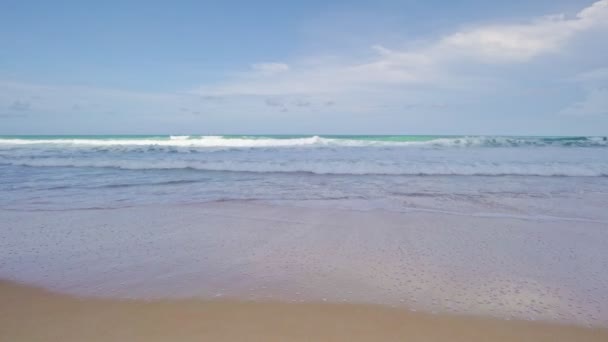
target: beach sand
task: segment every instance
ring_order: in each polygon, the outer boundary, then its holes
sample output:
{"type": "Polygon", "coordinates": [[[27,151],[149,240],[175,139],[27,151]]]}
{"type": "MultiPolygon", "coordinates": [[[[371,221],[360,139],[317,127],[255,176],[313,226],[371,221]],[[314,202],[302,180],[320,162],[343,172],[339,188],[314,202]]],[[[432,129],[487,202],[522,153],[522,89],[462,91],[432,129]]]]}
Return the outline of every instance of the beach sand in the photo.
{"type": "Polygon", "coordinates": [[[314,303],[297,304],[270,302],[208,301],[192,299],[148,301],[78,298],[8,282],[0,282],[0,341],[203,341],[405,341],[608,341],[608,329],[588,328],[527,321],[512,321],[462,316],[436,315],[369,305],[314,303]]]}

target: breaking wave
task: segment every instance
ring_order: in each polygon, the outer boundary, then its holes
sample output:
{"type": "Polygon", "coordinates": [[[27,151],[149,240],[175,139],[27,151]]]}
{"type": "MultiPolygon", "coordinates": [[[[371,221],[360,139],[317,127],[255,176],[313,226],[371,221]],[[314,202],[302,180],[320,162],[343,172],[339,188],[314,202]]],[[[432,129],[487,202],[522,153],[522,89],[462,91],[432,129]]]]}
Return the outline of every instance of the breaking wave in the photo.
{"type": "Polygon", "coordinates": [[[257,136],[250,137],[244,136],[185,136],[149,137],[92,138],[88,137],[76,138],[69,138],[59,137],[35,139],[31,138],[0,138],[0,146],[47,145],[60,147],[115,146],[154,146],[200,148],[278,148],[301,147],[372,147],[376,146],[385,147],[429,147],[433,148],[454,147],[540,147],[548,146],[565,147],[608,147],[608,139],[604,137],[512,137],[490,136],[440,137],[392,136],[351,136],[347,137],[325,136],[289,137],[257,136]]]}

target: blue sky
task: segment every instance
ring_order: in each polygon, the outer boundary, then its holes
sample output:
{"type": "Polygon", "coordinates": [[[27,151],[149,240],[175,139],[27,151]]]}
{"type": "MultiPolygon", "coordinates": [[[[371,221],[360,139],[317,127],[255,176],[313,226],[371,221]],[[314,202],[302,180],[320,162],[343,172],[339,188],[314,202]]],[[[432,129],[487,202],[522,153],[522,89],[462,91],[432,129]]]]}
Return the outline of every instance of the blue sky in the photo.
{"type": "Polygon", "coordinates": [[[503,134],[540,135],[607,135],[608,129],[608,0],[592,1],[351,1],[184,1],[175,2],[123,1],[88,2],[80,1],[3,1],[0,21],[0,134],[248,134],[276,133],[355,134],[503,134]]]}

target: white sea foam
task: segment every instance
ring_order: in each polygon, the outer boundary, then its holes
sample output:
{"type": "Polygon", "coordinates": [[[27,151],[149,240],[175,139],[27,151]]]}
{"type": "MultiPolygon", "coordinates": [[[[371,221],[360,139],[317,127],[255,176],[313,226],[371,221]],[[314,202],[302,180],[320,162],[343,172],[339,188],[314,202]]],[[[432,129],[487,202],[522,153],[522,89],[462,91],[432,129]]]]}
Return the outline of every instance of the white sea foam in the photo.
{"type": "Polygon", "coordinates": [[[426,140],[411,140],[405,141],[384,139],[380,137],[366,139],[346,138],[330,138],[317,136],[294,138],[250,137],[200,136],[171,136],[167,138],[135,138],[105,139],[88,139],[84,138],[66,139],[59,138],[45,139],[0,138],[0,146],[39,145],[64,146],[157,146],[203,148],[248,148],[317,146],[370,147],[378,146],[391,147],[515,147],[544,146],[608,147],[608,142],[605,137],[553,138],[527,138],[482,136],[437,138],[426,140]]]}
{"type": "Polygon", "coordinates": [[[190,136],[188,135],[179,136],[175,136],[171,135],[170,138],[172,140],[186,140],[190,138],[190,136]]]}
{"type": "MultiPolygon", "coordinates": [[[[255,139],[227,138],[220,136],[205,136],[196,138],[192,138],[188,136],[171,136],[169,140],[163,139],[55,139],[0,139],[0,145],[39,145],[70,146],[155,146],[182,147],[230,147],[234,148],[273,147],[289,147],[311,145],[318,145],[334,143],[337,139],[327,139],[316,136],[307,138],[281,139],[255,139]]],[[[351,144],[351,141],[345,141],[345,145],[351,144]]]]}

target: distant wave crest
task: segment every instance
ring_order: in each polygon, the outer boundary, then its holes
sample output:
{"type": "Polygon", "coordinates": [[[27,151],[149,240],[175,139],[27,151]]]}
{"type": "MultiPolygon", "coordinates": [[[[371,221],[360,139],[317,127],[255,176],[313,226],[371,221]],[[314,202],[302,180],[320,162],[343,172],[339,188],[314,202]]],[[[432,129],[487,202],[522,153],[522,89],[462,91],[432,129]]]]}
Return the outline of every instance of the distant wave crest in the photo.
{"type": "Polygon", "coordinates": [[[190,136],[186,135],[181,135],[177,136],[171,135],[170,138],[172,140],[186,140],[190,138],[190,136]]]}
{"type": "Polygon", "coordinates": [[[46,145],[62,147],[110,147],[114,146],[127,147],[140,147],[145,146],[199,148],[274,148],[307,147],[426,147],[432,148],[453,147],[542,147],[546,146],[569,147],[608,147],[608,139],[604,137],[511,137],[489,136],[445,137],[438,138],[420,139],[385,137],[380,136],[362,138],[350,137],[325,137],[317,136],[288,138],[264,137],[198,136],[171,136],[163,138],[140,138],[96,139],[82,138],[68,139],[62,138],[44,139],[0,138],[0,146],[46,145]]]}

